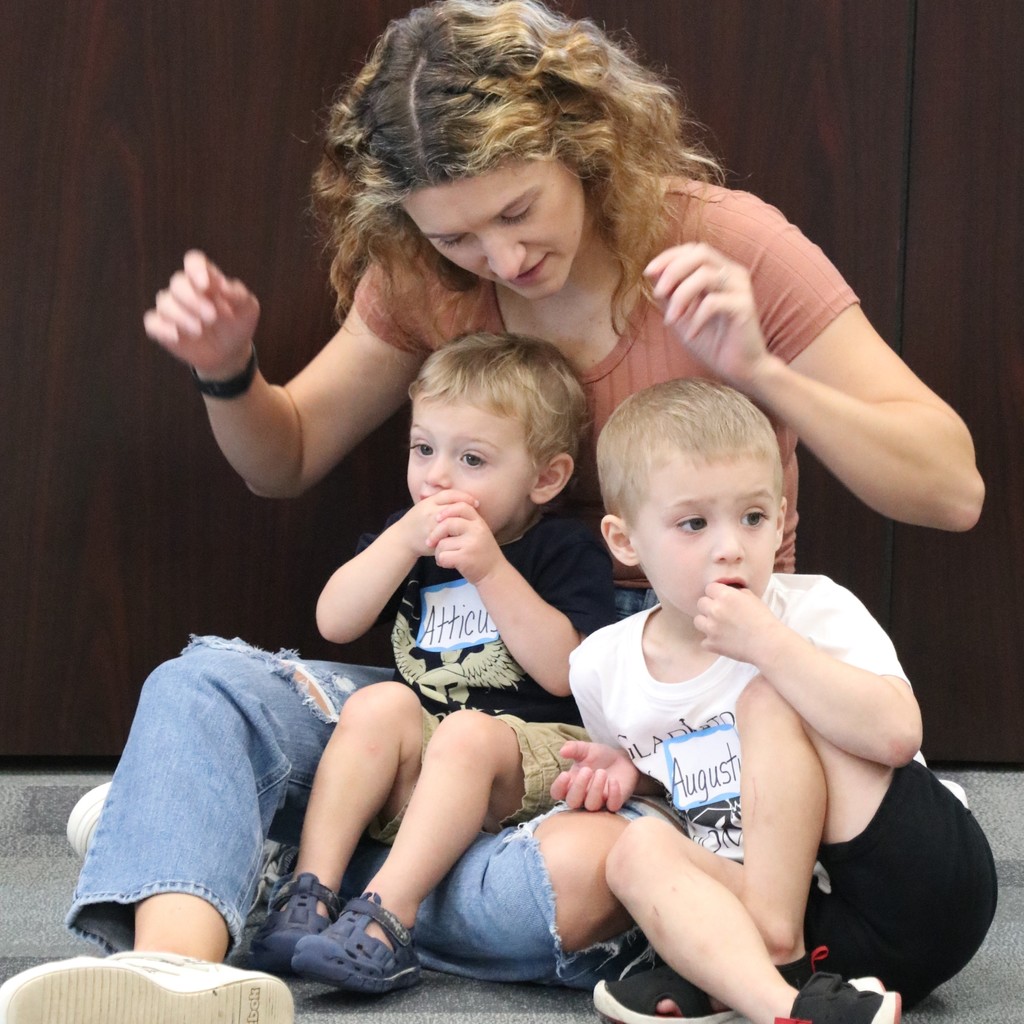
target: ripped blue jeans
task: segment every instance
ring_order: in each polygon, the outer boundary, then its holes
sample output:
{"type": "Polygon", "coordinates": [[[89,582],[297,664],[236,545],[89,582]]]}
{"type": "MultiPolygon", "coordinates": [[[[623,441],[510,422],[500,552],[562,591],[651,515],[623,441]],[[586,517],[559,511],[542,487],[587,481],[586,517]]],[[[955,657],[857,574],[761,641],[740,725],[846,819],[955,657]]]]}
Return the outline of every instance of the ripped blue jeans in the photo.
{"type": "MultiPolygon", "coordinates": [[[[348,691],[393,675],[389,670],[299,660],[292,651],[272,655],[235,640],[196,637],[180,656],[158,667],[146,681],[128,740],[85,861],[66,922],[71,930],[111,951],[133,947],[135,903],[155,894],[173,892],[197,895],[213,905],[226,920],[233,948],[238,946],[256,889],[265,837],[296,846],[316,767],[348,691]]],[[[601,978],[615,978],[647,948],[637,930],[577,953],[564,953],[558,938],[551,884],[530,823],[491,836],[482,833],[420,909],[416,926],[417,950],[425,967],[484,980],[522,981],[590,989],[601,978]]],[[[387,849],[367,841],[357,850],[343,884],[344,895],[358,894],[386,855],[387,849]]]]}

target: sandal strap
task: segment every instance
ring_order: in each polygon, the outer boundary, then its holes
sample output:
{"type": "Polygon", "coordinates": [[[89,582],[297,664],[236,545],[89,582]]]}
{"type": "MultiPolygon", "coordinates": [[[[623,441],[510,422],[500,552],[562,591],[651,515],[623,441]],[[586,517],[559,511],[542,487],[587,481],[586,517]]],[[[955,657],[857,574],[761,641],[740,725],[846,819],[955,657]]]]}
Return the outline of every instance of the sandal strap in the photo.
{"type": "Polygon", "coordinates": [[[335,922],[342,911],[339,895],[322,884],[316,876],[310,873],[304,873],[296,877],[293,877],[279,888],[270,905],[271,910],[281,910],[293,896],[309,894],[313,896],[326,907],[330,921],[335,922]]]}
{"type": "Polygon", "coordinates": [[[655,1016],[658,1002],[664,999],[674,1001],[683,1018],[700,1018],[713,1013],[710,1000],[705,992],[682,977],[666,964],[649,970],[639,972],[619,981],[605,982],[606,988],[618,1004],[636,1014],[655,1016]]]}
{"type": "Polygon", "coordinates": [[[412,946],[412,932],[404,926],[394,913],[381,905],[379,894],[367,892],[360,897],[350,899],[345,905],[342,912],[346,915],[351,913],[365,915],[378,923],[391,939],[392,943],[407,947],[412,946]]]}

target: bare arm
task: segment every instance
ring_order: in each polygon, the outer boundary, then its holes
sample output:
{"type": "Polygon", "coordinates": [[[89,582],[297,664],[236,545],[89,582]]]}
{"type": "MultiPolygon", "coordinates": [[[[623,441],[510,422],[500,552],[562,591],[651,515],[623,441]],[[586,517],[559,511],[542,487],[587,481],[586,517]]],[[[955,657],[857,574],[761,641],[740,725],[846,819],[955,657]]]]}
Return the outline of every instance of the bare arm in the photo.
{"type": "Polygon", "coordinates": [[[723,378],[755,400],[796,431],[802,442],[857,496],[876,511],[904,522],[951,530],[968,530],[978,521],[984,497],[984,485],[976,467],[973,442],[963,421],[909,369],[874,330],[858,306],[845,309],[789,366],[768,352],[758,323],[748,271],[703,244],[671,248],[652,261],[647,273],[655,280],[654,292],[682,343],[723,378]]]}
{"type": "MultiPolygon", "coordinates": [[[[405,403],[408,386],[423,358],[399,351],[376,337],[354,312],[350,316],[318,355],[286,386],[271,386],[258,371],[249,391],[234,399],[205,398],[213,433],[226,458],[255,493],[281,497],[302,493],[335,466],[355,445],[405,403]]],[[[259,313],[258,302],[241,282],[227,278],[200,252],[192,251],[144,319],[146,332],[173,355],[195,367],[201,378],[225,380],[237,374],[247,362],[259,313]]]]}
{"type": "Polygon", "coordinates": [[[324,638],[335,643],[347,643],[363,635],[377,620],[388,601],[410,571],[417,556],[398,540],[400,533],[395,523],[371,544],[335,571],[321,592],[316,609],[317,627],[324,638]]]}
{"type": "Polygon", "coordinates": [[[579,644],[582,638],[565,614],[545,601],[516,569],[503,557],[482,579],[474,581],[489,615],[495,623],[506,647],[522,668],[544,689],[556,696],[569,696],[569,655],[579,644]]]}
{"type": "Polygon", "coordinates": [[[453,501],[474,502],[469,495],[453,491],[445,491],[417,503],[364,549],[334,572],[321,593],[316,611],[318,629],[325,638],[335,643],[345,643],[360,637],[374,624],[387,603],[408,574],[419,557],[434,554],[429,540],[436,527],[441,508],[453,501]]]}
{"type": "Polygon", "coordinates": [[[789,365],[768,355],[750,384],[750,394],[796,430],[802,441],[858,497],[875,510],[902,522],[957,531],[971,529],[979,519],[984,497],[984,484],[976,467],[973,441],[961,418],[918,379],[872,328],[858,305],[845,310],[789,365]]]}
{"type": "Polygon", "coordinates": [[[862,759],[893,767],[907,764],[920,748],[922,735],[920,711],[912,691],[905,680],[876,674],[843,662],[818,649],[806,639],[783,626],[766,640],[759,664],[762,674],[793,707],[803,720],[831,744],[862,759]]]}
{"type": "Polygon", "coordinates": [[[566,615],[543,599],[515,567],[508,561],[487,525],[472,506],[465,502],[454,501],[446,506],[428,544],[440,566],[455,569],[475,586],[506,647],[522,668],[544,689],[556,696],[569,696],[569,655],[582,639],[566,615]]]}
{"type": "Polygon", "coordinates": [[[820,649],[776,617],[763,601],[748,590],[739,590],[714,582],[699,601],[694,626],[705,635],[704,648],[755,666],[810,727],[835,746],[865,760],[894,767],[909,762],[920,748],[923,729],[919,707],[910,686],[901,678],[880,675],[842,661],[820,649]]]}

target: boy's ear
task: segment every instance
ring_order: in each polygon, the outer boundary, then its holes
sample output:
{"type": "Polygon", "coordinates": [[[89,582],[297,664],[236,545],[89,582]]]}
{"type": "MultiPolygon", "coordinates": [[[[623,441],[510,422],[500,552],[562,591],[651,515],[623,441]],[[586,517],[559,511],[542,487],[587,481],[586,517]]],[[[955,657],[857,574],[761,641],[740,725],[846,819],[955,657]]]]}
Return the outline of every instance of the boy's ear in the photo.
{"type": "Polygon", "coordinates": [[[776,525],[777,535],[775,549],[776,553],[782,545],[785,529],[787,502],[786,497],[781,497],[776,525]]]}
{"type": "Polygon", "coordinates": [[[639,557],[633,546],[625,521],[619,516],[608,514],[601,519],[601,533],[609,549],[613,555],[620,563],[630,566],[638,565],[640,561],[639,557]]]}
{"type": "Polygon", "coordinates": [[[567,453],[559,453],[550,460],[543,466],[539,468],[535,482],[529,496],[532,502],[539,506],[549,503],[564,489],[572,475],[574,467],[573,458],[567,453]]]}

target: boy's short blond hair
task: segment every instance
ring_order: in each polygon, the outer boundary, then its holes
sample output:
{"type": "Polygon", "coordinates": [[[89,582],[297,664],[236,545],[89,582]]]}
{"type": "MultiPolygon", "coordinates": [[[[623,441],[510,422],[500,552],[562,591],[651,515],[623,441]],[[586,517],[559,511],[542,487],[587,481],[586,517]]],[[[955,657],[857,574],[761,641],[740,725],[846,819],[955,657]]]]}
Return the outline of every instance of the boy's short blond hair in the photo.
{"type": "Polygon", "coordinates": [[[431,354],[410,387],[409,396],[413,401],[464,402],[494,414],[520,421],[524,426],[527,451],[536,465],[541,466],[558,454],[568,453],[575,461],[580,441],[587,424],[587,406],[582,386],[570,362],[553,344],[531,336],[512,333],[475,332],[461,336],[431,354]]]}
{"type": "Polygon", "coordinates": [[[782,496],[783,473],[777,436],[768,417],[740,392],[724,384],[699,378],[666,381],[636,392],[617,407],[602,430],[597,443],[597,463],[602,496],[606,511],[631,521],[647,496],[650,472],[672,453],[708,462],[747,456],[771,462],[776,495],[782,496]]]}

